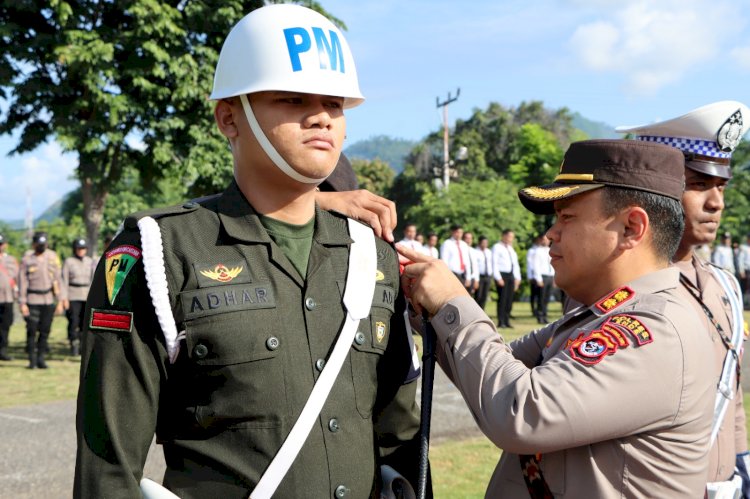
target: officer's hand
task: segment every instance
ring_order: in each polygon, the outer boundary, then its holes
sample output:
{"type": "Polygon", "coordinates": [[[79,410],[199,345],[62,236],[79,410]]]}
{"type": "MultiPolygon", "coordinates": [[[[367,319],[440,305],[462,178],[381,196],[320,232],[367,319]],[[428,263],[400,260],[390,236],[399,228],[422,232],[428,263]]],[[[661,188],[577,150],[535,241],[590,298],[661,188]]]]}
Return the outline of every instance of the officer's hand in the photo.
{"type": "Polygon", "coordinates": [[[27,304],[21,304],[20,307],[20,309],[22,316],[27,317],[30,315],[30,312],[27,304]]]}
{"type": "Polygon", "coordinates": [[[389,242],[394,242],[393,232],[397,223],[397,216],[395,204],[391,201],[362,189],[354,191],[332,192],[316,192],[316,201],[322,209],[339,211],[351,218],[364,222],[371,226],[376,236],[380,237],[389,242]]]}
{"type": "Polygon", "coordinates": [[[505,283],[504,282],[503,278],[496,280],[497,285],[501,287],[503,287],[505,283]]]}
{"type": "Polygon", "coordinates": [[[402,286],[406,295],[410,300],[417,313],[421,314],[423,309],[434,315],[450,300],[459,296],[469,296],[462,283],[450,270],[444,262],[397,244],[396,247],[399,253],[412,262],[405,266],[401,280],[402,286]]]}
{"type": "Polygon", "coordinates": [[[536,283],[538,287],[543,287],[543,281],[539,280],[537,280],[536,283]]]}
{"type": "Polygon", "coordinates": [[[59,301],[56,306],[55,311],[55,315],[62,315],[63,311],[63,302],[61,301],[59,301]]]}
{"type": "Polygon", "coordinates": [[[514,291],[518,291],[519,287],[520,287],[521,281],[519,280],[515,280],[514,289],[514,291]]]}
{"type": "Polygon", "coordinates": [[[469,288],[471,285],[471,280],[469,279],[465,279],[464,283],[464,287],[467,288],[469,288]]]}
{"type": "Polygon", "coordinates": [[[69,300],[62,300],[62,305],[63,309],[68,310],[70,307],[69,300]]]}

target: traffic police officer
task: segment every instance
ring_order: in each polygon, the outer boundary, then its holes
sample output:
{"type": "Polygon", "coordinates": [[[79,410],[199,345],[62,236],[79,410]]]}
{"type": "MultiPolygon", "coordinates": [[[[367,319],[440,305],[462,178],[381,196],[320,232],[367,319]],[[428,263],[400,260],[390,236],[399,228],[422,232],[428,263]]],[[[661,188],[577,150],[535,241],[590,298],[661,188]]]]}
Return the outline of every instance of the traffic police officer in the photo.
{"type": "Polygon", "coordinates": [[[15,299],[18,294],[18,287],[16,278],[18,274],[18,262],[12,255],[7,254],[7,242],[4,236],[0,233],[0,361],[8,361],[12,360],[7,351],[9,330],[13,322],[13,307],[15,299]]]}
{"type": "Polygon", "coordinates": [[[62,293],[60,263],[58,255],[52,250],[48,248],[48,241],[46,232],[34,232],[32,241],[33,249],[26,252],[21,261],[19,273],[19,298],[20,310],[26,321],[27,341],[27,347],[29,362],[29,368],[46,368],[45,355],[48,350],[48,339],[54,314],[61,313],[64,297],[62,293]]]}
{"type": "Polygon", "coordinates": [[[490,320],[466,294],[444,266],[407,250],[401,253],[417,262],[405,268],[404,283],[413,303],[431,313],[438,340],[438,360],[463,395],[482,431],[504,451],[487,490],[487,498],[702,497],[704,492],[715,381],[704,375],[714,369],[714,357],[705,354],[712,344],[685,290],[679,283],[679,270],[668,266],[682,234],[683,154],[665,145],[629,141],[597,140],[572,143],[553,185],[524,188],[519,194],[525,207],[536,213],[556,213],[557,220],[547,233],[557,284],[583,305],[553,323],[507,345],[490,320]]]}
{"type": "Polygon", "coordinates": [[[617,131],[634,134],[637,140],[663,143],[675,147],[685,155],[686,188],[682,198],[686,228],[673,260],[681,273],[681,282],[692,295],[694,304],[711,336],[717,367],[714,377],[718,403],[717,409],[724,407],[724,411],[715,411],[715,440],[711,448],[708,481],[709,498],[733,497],[742,490],[743,497],[750,497],[750,477],[748,473],[748,449],[742,389],[739,380],[740,362],[734,362],[732,381],[719,382],[727,357],[741,352],[743,339],[742,298],[736,283],[727,290],[723,287],[721,278],[732,284],[732,273],[719,271],[720,266],[715,266],[697,256],[694,249],[697,245],[711,245],[716,238],[724,205],[724,191],[732,175],[730,164],[732,153],[750,125],[750,109],[738,101],[720,101],[699,108],[679,117],[661,122],[633,127],[618,127],[617,131]],[[739,347],[731,341],[734,333],[740,342],[739,347]],[[722,390],[730,395],[725,401],[722,390]],[[733,313],[732,302],[737,310],[733,313]]]}
{"type": "Polygon", "coordinates": [[[70,345],[71,355],[76,356],[80,354],[80,334],[83,329],[84,310],[93,274],[93,259],[87,255],[88,246],[86,240],[82,238],[77,238],[72,242],[73,255],[64,260],[62,271],[63,294],[67,297],[63,302],[63,306],[66,311],[68,320],[68,338],[70,345]]]}
{"type": "MultiPolygon", "coordinates": [[[[77,421],[78,445],[74,497],[137,497],[143,466],[154,431],[164,447],[167,469],[163,484],[181,497],[244,498],[254,489],[300,415],[314,386],[324,375],[346,314],[343,307],[354,222],[314,207],[315,188],[334,168],[344,139],[344,109],[362,103],[353,60],[343,35],[329,20],[302,6],[280,4],[261,8],[244,17],[227,37],[217,65],[213,93],[216,125],[230,141],[234,162],[234,181],[218,196],[129,217],[97,268],[87,306],[77,421]]],[[[415,484],[418,461],[416,386],[400,291],[396,251],[382,240],[376,240],[375,294],[367,302],[368,317],[360,321],[335,382],[300,451],[278,488],[275,497],[370,497],[377,489],[376,468],[387,463],[415,484]]]]}

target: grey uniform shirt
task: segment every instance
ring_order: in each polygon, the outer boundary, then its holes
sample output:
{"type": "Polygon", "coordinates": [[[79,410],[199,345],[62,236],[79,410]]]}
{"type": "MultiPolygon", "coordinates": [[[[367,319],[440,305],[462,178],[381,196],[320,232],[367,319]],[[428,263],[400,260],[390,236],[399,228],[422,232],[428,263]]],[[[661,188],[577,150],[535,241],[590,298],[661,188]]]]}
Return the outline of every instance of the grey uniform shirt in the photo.
{"type": "Polygon", "coordinates": [[[438,336],[438,360],[463,395],[482,431],[504,451],[487,490],[487,498],[529,498],[518,455],[541,453],[541,472],[555,498],[660,497],[703,497],[715,383],[706,373],[715,370],[710,339],[679,281],[678,269],[668,268],[645,276],[613,292],[589,308],[576,308],[556,322],[507,345],[489,319],[470,298],[461,297],[444,306],[432,320],[438,336]]]}
{"type": "Polygon", "coordinates": [[[63,292],[69,301],[86,301],[94,269],[94,263],[92,258],[88,256],[81,258],[73,256],[68,258],[64,261],[62,272],[63,292]]]}
{"type": "Polygon", "coordinates": [[[0,303],[12,303],[18,291],[17,285],[18,263],[16,259],[12,256],[5,253],[0,255],[0,278],[0,303]]]}

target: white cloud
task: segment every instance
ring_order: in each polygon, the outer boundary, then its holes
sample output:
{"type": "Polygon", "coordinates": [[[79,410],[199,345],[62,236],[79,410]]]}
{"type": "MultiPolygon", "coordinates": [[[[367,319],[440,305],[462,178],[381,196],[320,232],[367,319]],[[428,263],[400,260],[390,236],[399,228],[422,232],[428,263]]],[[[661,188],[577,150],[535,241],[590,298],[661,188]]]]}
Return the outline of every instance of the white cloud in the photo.
{"type": "Polygon", "coordinates": [[[664,87],[679,80],[690,70],[721,56],[722,50],[729,50],[726,46],[741,29],[743,24],[741,11],[729,0],[634,0],[623,3],[618,10],[598,11],[599,19],[579,26],[570,38],[570,47],[586,68],[602,72],[613,72],[623,75],[625,89],[630,93],[640,95],[653,95],[664,87]]]}

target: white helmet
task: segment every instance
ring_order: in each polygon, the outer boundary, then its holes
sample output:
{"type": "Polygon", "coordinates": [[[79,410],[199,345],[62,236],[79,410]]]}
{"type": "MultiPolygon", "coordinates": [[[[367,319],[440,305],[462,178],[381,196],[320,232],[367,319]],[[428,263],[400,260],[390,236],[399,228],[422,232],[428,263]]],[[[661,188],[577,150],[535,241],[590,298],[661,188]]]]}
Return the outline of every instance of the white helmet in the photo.
{"type": "Polygon", "coordinates": [[[315,11],[298,5],[286,4],[275,4],[252,11],[235,25],[224,42],[216,68],[213,89],[210,99],[220,99],[254,92],[276,90],[345,97],[344,108],[350,108],[362,103],[364,99],[359,89],[356,70],[350,49],[342,33],[330,20],[315,11]]]}
{"type": "Polygon", "coordinates": [[[258,142],[273,163],[288,176],[302,183],[319,184],[328,177],[315,178],[305,176],[293,169],[271,144],[256,119],[246,94],[264,91],[286,91],[343,97],[345,109],[360,105],[364,100],[359,88],[355,65],[349,46],[341,33],[331,21],[315,11],[298,5],[286,4],[275,4],[254,10],[238,22],[230,32],[223,45],[216,68],[213,89],[210,99],[215,100],[239,96],[250,127],[258,142]]]}

